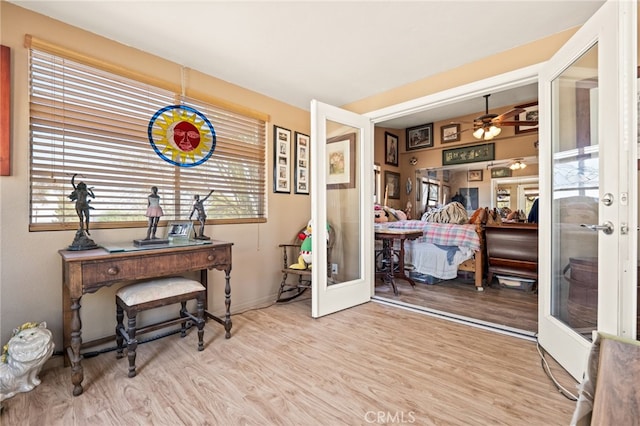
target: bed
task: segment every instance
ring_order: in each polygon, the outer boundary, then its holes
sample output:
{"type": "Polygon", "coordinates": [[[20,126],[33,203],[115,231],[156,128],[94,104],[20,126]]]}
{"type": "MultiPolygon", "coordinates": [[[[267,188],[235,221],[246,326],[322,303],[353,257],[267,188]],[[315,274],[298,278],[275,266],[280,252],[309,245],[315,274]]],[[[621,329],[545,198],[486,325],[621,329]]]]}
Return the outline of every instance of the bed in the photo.
{"type": "Polygon", "coordinates": [[[419,220],[403,220],[394,222],[380,223],[374,225],[379,229],[418,229],[423,231],[423,236],[415,240],[405,242],[405,266],[411,265],[414,272],[442,280],[456,279],[458,271],[474,272],[474,283],[478,291],[483,291],[483,257],[484,249],[483,226],[479,224],[464,224],[436,223],[419,220]]]}

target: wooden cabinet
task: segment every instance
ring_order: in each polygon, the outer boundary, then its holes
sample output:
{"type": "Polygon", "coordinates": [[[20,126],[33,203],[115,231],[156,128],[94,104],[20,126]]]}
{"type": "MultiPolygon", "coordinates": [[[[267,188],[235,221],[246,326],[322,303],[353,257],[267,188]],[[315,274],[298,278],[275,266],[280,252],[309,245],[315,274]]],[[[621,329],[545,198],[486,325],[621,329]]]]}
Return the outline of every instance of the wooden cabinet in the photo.
{"type": "Polygon", "coordinates": [[[538,280],[538,224],[513,223],[504,223],[498,226],[486,226],[485,230],[488,270],[487,279],[490,284],[494,274],[498,274],[538,280]]]}

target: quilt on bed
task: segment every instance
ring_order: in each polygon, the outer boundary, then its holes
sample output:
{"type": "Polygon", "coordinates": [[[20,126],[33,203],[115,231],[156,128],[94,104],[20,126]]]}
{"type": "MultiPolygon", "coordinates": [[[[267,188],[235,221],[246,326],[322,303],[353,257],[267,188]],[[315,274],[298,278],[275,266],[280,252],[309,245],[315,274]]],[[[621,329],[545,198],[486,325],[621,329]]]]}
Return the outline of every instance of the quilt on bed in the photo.
{"type": "Polygon", "coordinates": [[[480,240],[473,224],[461,224],[435,223],[416,220],[408,220],[375,225],[390,229],[419,229],[423,231],[424,235],[418,239],[405,242],[405,265],[412,265],[415,272],[441,279],[452,279],[457,277],[458,265],[468,259],[472,258],[475,251],[480,249],[480,240]]]}

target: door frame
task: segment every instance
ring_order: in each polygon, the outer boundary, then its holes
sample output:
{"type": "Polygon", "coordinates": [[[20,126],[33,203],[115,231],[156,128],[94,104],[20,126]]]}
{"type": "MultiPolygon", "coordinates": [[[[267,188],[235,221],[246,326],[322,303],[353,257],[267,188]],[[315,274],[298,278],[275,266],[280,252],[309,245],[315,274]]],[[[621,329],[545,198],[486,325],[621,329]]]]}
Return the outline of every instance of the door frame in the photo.
{"type": "Polygon", "coordinates": [[[407,101],[362,114],[370,119],[375,124],[393,119],[424,111],[479,98],[488,93],[493,93],[516,88],[530,84],[538,84],[538,73],[543,63],[539,63],[470,83],[465,84],[407,101]]]}

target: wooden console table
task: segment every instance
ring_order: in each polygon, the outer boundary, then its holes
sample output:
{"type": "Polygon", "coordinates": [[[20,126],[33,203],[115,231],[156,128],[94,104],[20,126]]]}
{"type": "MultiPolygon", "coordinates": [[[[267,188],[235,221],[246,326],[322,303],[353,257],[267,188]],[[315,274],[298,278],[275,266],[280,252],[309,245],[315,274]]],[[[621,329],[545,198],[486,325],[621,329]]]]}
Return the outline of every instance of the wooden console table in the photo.
{"type": "Polygon", "coordinates": [[[404,243],[406,239],[413,240],[423,236],[423,230],[380,229],[375,231],[375,239],[382,241],[383,247],[382,251],[383,263],[383,269],[376,271],[376,275],[382,277],[383,281],[391,285],[395,295],[399,294],[394,278],[399,278],[408,281],[415,288],[415,282],[405,274],[404,265],[404,243]],[[394,240],[399,240],[400,248],[398,254],[398,269],[394,272],[394,250],[393,246],[394,240]],[[386,262],[386,268],[384,267],[386,262]]]}
{"type": "Polygon", "coordinates": [[[226,338],[230,338],[230,332],[232,325],[230,314],[230,273],[232,266],[232,243],[214,240],[205,243],[187,243],[154,248],[150,247],[118,250],[101,248],[83,251],[59,250],[62,259],[63,283],[63,346],[66,350],[65,366],[71,365],[73,389],[73,395],[77,396],[83,393],[82,381],[84,377],[80,351],[82,345],[82,325],[80,313],[81,299],[84,294],[96,292],[101,288],[125,281],[147,279],[165,276],[178,275],[194,271],[200,271],[200,281],[207,288],[207,270],[214,269],[225,271],[225,301],[226,313],[224,319],[216,317],[207,311],[207,299],[205,299],[205,308],[206,316],[224,325],[226,338]]]}

